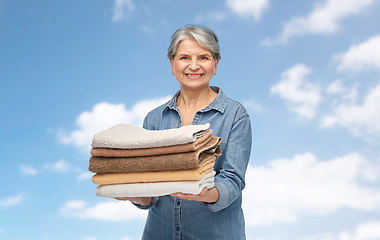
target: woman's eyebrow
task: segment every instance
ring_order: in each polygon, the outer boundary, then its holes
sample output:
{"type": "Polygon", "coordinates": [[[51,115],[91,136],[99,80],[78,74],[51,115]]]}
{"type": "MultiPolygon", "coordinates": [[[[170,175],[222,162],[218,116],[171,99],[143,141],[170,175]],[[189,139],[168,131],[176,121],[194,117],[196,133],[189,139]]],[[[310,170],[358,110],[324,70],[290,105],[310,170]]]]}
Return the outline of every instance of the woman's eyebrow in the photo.
{"type": "Polygon", "coordinates": [[[175,55],[179,56],[189,56],[191,54],[185,53],[179,53],[175,55]]]}
{"type": "Polygon", "coordinates": [[[200,56],[212,56],[212,54],[208,53],[204,53],[202,54],[198,55],[200,56]]]}

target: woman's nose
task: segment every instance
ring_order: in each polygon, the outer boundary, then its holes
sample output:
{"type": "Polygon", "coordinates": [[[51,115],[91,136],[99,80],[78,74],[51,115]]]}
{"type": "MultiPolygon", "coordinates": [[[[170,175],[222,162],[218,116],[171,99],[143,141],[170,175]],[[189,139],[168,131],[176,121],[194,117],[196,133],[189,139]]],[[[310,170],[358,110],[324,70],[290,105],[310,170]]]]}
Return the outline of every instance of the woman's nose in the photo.
{"type": "Polygon", "coordinates": [[[191,61],[191,62],[189,66],[189,69],[193,71],[195,71],[200,67],[198,62],[195,60],[191,61]]]}

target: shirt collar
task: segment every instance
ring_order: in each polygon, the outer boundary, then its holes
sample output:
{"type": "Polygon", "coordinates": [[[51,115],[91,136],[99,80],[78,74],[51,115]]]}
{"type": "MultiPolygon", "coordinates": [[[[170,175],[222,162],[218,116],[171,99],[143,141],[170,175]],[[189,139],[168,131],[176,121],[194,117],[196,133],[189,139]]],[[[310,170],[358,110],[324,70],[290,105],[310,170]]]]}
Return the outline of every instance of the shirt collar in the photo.
{"type": "MultiPolygon", "coordinates": [[[[226,107],[227,103],[227,98],[226,96],[221,89],[221,88],[214,86],[210,86],[213,91],[217,93],[218,93],[217,97],[215,98],[211,104],[210,104],[205,108],[199,111],[202,112],[206,112],[212,109],[219,111],[222,113],[223,113],[226,107]]],[[[178,110],[178,108],[176,102],[177,99],[180,94],[180,91],[177,91],[173,97],[168,101],[164,109],[162,110],[164,110],[167,108],[174,110],[178,110]]]]}

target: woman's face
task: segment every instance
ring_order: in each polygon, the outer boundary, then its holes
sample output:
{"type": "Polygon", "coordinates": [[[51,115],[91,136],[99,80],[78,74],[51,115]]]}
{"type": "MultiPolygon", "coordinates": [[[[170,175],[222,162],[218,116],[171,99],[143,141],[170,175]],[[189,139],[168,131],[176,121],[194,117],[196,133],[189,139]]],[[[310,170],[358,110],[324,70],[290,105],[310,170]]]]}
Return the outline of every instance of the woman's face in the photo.
{"type": "Polygon", "coordinates": [[[176,54],[174,59],[170,59],[172,70],[173,76],[174,74],[183,89],[196,90],[209,86],[209,82],[216,72],[217,68],[218,61],[215,61],[211,52],[211,51],[205,48],[201,47],[195,39],[184,39],[179,43],[176,54]]]}

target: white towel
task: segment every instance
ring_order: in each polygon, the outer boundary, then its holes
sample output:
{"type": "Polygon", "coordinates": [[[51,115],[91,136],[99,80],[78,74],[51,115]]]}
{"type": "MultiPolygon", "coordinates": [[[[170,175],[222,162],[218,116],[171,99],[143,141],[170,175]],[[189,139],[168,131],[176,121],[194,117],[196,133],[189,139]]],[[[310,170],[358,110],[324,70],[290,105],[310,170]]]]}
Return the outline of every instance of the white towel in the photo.
{"type": "Polygon", "coordinates": [[[128,149],[132,149],[151,148],[187,144],[195,141],[199,137],[203,136],[208,130],[211,124],[207,123],[203,125],[189,125],[174,129],[162,130],[147,130],[143,128],[126,124],[118,124],[100,133],[96,134],[93,138],[91,147],[95,148],[105,148],[128,149]]]}
{"type": "Polygon", "coordinates": [[[105,185],[101,185],[96,188],[96,195],[102,197],[149,197],[169,195],[170,194],[179,192],[184,193],[193,194],[198,195],[205,187],[208,189],[214,187],[214,181],[215,171],[207,174],[199,181],[188,181],[166,182],[143,183],[125,184],[105,185]]]}

